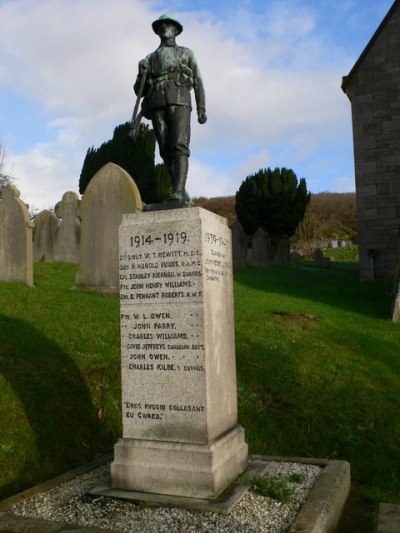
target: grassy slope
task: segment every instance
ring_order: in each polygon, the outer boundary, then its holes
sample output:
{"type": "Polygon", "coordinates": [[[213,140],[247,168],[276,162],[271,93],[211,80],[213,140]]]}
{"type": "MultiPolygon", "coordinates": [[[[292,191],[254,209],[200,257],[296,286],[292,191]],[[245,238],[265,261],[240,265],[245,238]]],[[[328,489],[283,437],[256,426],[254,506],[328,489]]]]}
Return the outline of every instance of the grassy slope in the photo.
{"type": "Polygon", "coordinates": [[[12,493],[92,458],[94,453],[110,449],[120,428],[120,398],[119,385],[120,375],[118,303],[116,298],[70,291],[74,281],[75,267],[70,265],[35,263],[35,289],[13,284],[0,284],[0,496],[12,493]],[[99,408],[105,408],[107,414],[106,423],[101,423],[97,415],[99,408]]]}
{"type": "MultiPolygon", "coordinates": [[[[399,467],[400,427],[398,419],[400,405],[400,326],[389,321],[391,286],[381,283],[359,283],[355,269],[344,264],[335,263],[330,270],[320,270],[310,263],[300,263],[288,269],[249,269],[235,273],[235,289],[237,356],[240,421],[244,425],[251,453],[325,457],[331,454],[351,461],[354,476],[367,487],[369,494],[378,500],[395,501],[400,495],[398,475],[399,467]],[[291,312],[317,315],[314,320],[296,315],[277,315],[273,312],[291,312]]],[[[4,497],[93,457],[95,453],[110,449],[120,434],[119,304],[116,298],[72,291],[75,268],[68,265],[35,263],[35,289],[11,284],[0,284],[0,497],[4,497]],[[105,410],[106,420],[102,423],[97,415],[100,408],[105,410]]]]}
{"type": "Polygon", "coordinates": [[[365,486],[367,493],[378,500],[398,500],[400,496],[399,467],[400,426],[398,413],[400,409],[400,325],[390,322],[391,286],[383,283],[359,283],[356,272],[342,264],[335,265],[336,270],[320,270],[311,264],[301,263],[289,269],[254,269],[238,272],[236,276],[236,332],[240,414],[252,452],[269,454],[342,458],[350,461],[354,478],[365,486]],[[289,315],[274,315],[281,311],[317,315],[315,320],[289,315]]]}

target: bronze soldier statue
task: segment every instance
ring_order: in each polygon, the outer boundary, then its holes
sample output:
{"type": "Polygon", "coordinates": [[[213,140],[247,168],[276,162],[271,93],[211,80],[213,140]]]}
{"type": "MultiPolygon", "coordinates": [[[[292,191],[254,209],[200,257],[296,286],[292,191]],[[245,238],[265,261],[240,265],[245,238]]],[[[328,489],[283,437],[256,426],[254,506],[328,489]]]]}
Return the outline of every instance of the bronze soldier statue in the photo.
{"type": "Polygon", "coordinates": [[[169,200],[178,206],[185,206],[185,187],[188,171],[189,146],[190,140],[191,89],[193,88],[195,96],[198,120],[199,124],[204,124],[207,119],[205,106],[205,94],[201,75],[194,54],[190,49],[176,45],[175,37],[183,31],[183,27],[180,22],[168,14],[164,14],[152,23],[153,31],[161,38],[160,46],[139,63],[139,72],[133,89],[140,99],[140,89],[143,89],[142,115],[151,120],[159,147],[160,154],[174,182],[174,188],[169,200]]]}

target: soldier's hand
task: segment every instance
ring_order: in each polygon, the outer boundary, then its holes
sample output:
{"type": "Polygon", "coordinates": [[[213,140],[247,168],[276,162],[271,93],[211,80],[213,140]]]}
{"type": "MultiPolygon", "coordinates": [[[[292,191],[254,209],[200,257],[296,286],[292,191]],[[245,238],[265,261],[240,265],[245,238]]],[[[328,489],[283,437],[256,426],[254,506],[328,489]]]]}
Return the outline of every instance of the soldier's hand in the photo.
{"type": "Polygon", "coordinates": [[[143,75],[144,72],[148,70],[149,70],[149,61],[146,59],[144,59],[139,62],[139,75],[143,75]]]}
{"type": "Polygon", "coordinates": [[[202,124],[206,123],[207,119],[207,116],[205,110],[201,109],[199,110],[198,111],[198,121],[201,125],[202,124]]]}

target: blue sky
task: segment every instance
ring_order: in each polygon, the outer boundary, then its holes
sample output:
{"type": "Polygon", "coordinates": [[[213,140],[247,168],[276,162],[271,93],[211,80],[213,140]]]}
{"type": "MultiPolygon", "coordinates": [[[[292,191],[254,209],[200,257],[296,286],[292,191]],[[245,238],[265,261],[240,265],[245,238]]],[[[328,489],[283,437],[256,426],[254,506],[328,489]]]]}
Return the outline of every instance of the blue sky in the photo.
{"type": "Polygon", "coordinates": [[[183,23],[184,30],[177,40],[179,44],[192,48],[198,59],[206,89],[208,122],[202,127],[192,120],[191,162],[187,187],[190,194],[208,196],[233,195],[247,175],[263,167],[285,166],[293,169],[299,177],[305,177],[311,192],[332,191],[346,192],[354,190],[354,173],[350,102],[340,89],[342,76],[348,73],[391,6],[393,0],[193,0],[172,0],[168,3],[148,0],[0,0],[0,143],[6,145],[8,171],[14,175],[23,200],[36,209],[52,208],[67,190],[78,191],[79,176],[86,151],[110,138],[115,126],[130,119],[134,103],[132,88],[139,60],[157,47],[158,39],[149,26],[161,13],[170,12],[183,23]]]}

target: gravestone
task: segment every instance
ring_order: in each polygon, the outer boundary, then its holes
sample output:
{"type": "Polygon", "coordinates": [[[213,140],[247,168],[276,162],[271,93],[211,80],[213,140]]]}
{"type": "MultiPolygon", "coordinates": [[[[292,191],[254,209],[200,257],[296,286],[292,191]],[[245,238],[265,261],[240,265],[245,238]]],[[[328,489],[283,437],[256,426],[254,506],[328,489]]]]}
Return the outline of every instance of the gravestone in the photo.
{"type": "Polygon", "coordinates": [[[278,265],[283,266],[288,266],[290,263],[290,243],[288,238],[283,238],[278,241],[276,255],[276,261],[278,265]]]}
{"type": "Polygon", "coordinates": [[[55,209],[56,216],[61,219],[55,233],[54,256],[54,261],[77,264],[79,261],[80,224],[80,201],[78,195],[74,192],[68,190],[63,196],[61,201],[56,204],[55,209]]]}
{"type": "Polygon", "coordinates": [[[33,259],[37,261],[41,260],[52,261],[54,260],[54,251],[56,230],[59,223],[57,216],[49,210],[44,210],[37,215],[35,219],[35,224],[33,238],[33,259]]]}
{"type": "Polygon", "coordinates": [[[32,231],[33,227],[26,204],[19,199],[20,191],[14,186],[10,185],[1,190],[0,211],[0,281],[13,282],[21,282],[33,287],[33,261],[32,238],[32,231]]]}
{"type": "Polygon", "coordinates": [[[263,267],[270,266],[271,262],[271,243],[269,235],[260,227],[253,236],[252,239],[252,265],[256,267],[263,267]]]}
{"type": "Polygon", "coordinates": [[[323,251],[319,248],[316,248],[313,253],[313,257],[315,262],[319,264],[320,264],[324,257],[323,251]]]}
{"type": "Polygon", "coordinates": [[[245,268],[247,260],[248,238],[243,229],[240,223],[236,220],[231,228],[232,234],[232,248],[233,264],[233,268],[245,268]]]}
{"type": "Polygon", "coordinates": [[[395,322],[400,322],[400,284],[399,282],[397,289],[397,293],[395,298],[393,307],[392,320],[395,322]]]}
{"type": "Polygon", "coordinates": [[[123,436],[115,446],[115,457],[111,467],[113,489],[128,490],[197,498],[214,499],[246,468],[248,455],[243,428],[238,424],[236,385],[233,303],[231,234],[225,219],[201,208],[148,212],[124,216],[120,230],[121,357],[123,436]]]}
{"type": "Polygon", "coordinates": [[[136,185],[131,177],[124,169],[113,163],[108,163],[98,171],[89,183],[82,198],[81,209],[81,216],[82,220],[79,269],[76,278],[76,287],[88,290],[103,292],[118,293],[119,287],[118,254],[118,231],[123,214],[133,213],[141,210],[143,205],[136,185]]]}
{"type": "Polygon", "coordinates": [[[314,257],[314,261],[323,269],[329,269],[331,261],[329,257],[324,257],[323,251],[319,248],[315,248],[313,256],[314,257]]]}
{"type": "Polygon", "coordinates": [[[324,257],[320,260],[319,264],[322,269],[329,269],[330,267],[331,262],[331,258],[329,257],[324,257]]]}

